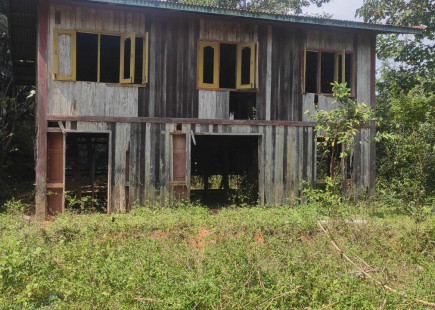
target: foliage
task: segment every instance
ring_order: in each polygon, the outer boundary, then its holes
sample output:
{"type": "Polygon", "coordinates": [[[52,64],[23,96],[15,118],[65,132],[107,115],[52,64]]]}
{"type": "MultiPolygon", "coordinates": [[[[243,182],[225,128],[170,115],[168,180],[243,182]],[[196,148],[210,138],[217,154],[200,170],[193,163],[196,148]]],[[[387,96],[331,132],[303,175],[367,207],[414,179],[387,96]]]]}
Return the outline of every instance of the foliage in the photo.
{"type": "Polygon", "coordinates": [[[176,2],[191,4],[207,5],[251,10],[267,12],[280,13],[289,13],[300,14],[302,13],[302,9],[311,5],[315,5],[319,7],[324,3],[327,3],[331,0],[254,0],[250,1],[242,0],[173,0],[176,2]]]}
{"type": "Polygon", "coordinates": [[[393,67],[395,71],[405,73],[408,77],[412,79],[412,74],[417,75],[417,78],[421,77],[433,79],[433,75],[435,71],[435,1],[407,0],[364,0],[363,6],[357,10],[357,15],[364,18],[365,22],[384,22],[395,25],[406,26],[424,26],[424,30],[422,35],[410,36],[396,35],[398,34],[378,36],[377,49],[379,59],[386,61],[395,61],[393,67]]]}
{"type": "MultiPolygon", "coordinates": [[[[73,212],[80,213],[91,213],[96,212],[101,209],[100,204],[101,206],[99,199],[93,197],[88,195],[84,195],[80,197],[78,197],[69,191],[64,191],[65,202],[66,206],[73,212]]],[[[104,209],[100,211],[106,212],[108,210],[104,209]]]]}
{"type": "Polygon", "coordinates": [[[377,84],[377,116],[379,120],[377,139],[378,192],[382,195],[386,193],[404,209],[411,214],[417,223],[425,217],[433,205],[435,189],[435,182],[433,178],[435,174],[435,55],[435,5],[434,1],[400,0],[393,1],[385,0],[365,0],[363,6],[356,13],[367,22],[385,22],[396,25],[411,26],[423,25],[425,29],[421,35],[410,36],[396,35],[386,35],[378,36],[377,46],[378,56],[383,62],[377,84]]]}
{"type": "Polygon", "coordinates": [[[339,184],[330,177],[328,175],[325,179],[326,188],[315,188],[311,186],[308,182],[304,182],[302,189],[301,197],[300,202],[303,206],[308,207],[315,207],[318,212],[323,215],[330,216],[335,216],[339,215],[342,208],[344,204],[342,198],[340,190],[339,184]]]}
{"type": "MultiPolygon", "coordinates": [[[[31,186],[33,178],[33,148],[34,126],[34,106],[35,102],[34,97],[35,91],[29,86],[19,86],[15,85],[12,77],[12,64],[10,58],[10,52],[8,46],[8,40],[7,19],[5,15],[0,12],[0,205],[7,199],[14,195],[20,195],[21,190],[27,191],[31,186]]],[[[0,10],[4,10],[5,6],[5,1],[0,1],[0,10]]]]}
{"type": "MultiPolygon", "coordinates": [[[[107,216],[98,214],[90,215],[63,214],[53,222],[36,223],[18,216],[0,214],[0,307],[4,309],[228,309],[318,309],[327,307],[337,309],[397,309],[406,305],[406,309],[425,309],[410,301],[376,286],[343,260],[328,243],[328,238],[316,227],[316,220],[319,216],[312,205],[302,205],[292,209],[287,207],[223,209],[213,216],[206,208],[191,206],[177,209],[137,208],[130,213],[107,216]]],[[[338,218],[324,224],[347,254],[354,258],[361,257],[374,268],[370,272],[372,276],[413,297],[420,297],[433,302],[435,268],[433,264],[435,227],[434,218],[427,218],[421,225],[419,251],[415,254],[411,218],[402,215],[370,216],[368,212],[381,210],[386,206],[368,204],[355,211],[351,218],[365,217],[367,224],[357,224],[338,218]]]]}
{"type": "Polygon", "coordinates": [[[359,128],[369,123],[373,118],[374,113],[371,108],[364,103],[358,103],[354,100],[350,98],[350,89],[346,87],[346,83],[341,83],[335,82],[330,84],[332,85],[333,95],[335,99],[331,104],[335,107],[331,110],[320,110],[315,113],[306,112],[310,117],[316,121],[316,133],[320,143],[330,156],[330,175],[333,181],[335,181],[336,172],[334,168],[336,156],[343,158],[347,158],[353,154],[354,144],[354,139],[358,132],[359,128]],[[340,144],[344,146],[339,154],[335,154],[336,146],[340,144]]]}

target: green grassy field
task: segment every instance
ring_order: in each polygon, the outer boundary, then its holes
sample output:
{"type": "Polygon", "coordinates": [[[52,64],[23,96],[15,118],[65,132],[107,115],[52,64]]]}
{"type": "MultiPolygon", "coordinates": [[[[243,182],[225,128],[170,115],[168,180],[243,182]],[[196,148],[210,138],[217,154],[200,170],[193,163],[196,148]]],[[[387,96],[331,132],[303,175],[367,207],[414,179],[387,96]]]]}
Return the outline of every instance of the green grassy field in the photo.
{"type": "Polygon", "coordinates": [[[330,239],[316,223],[321,216],[307,205],[293,209],[284,207],[224,209],[215,214],[204,208],[190,206],[177,209],[136,208],[128,214],[104,215],[81,215],[65,214],[50,222],[38,223],[22,215],[0,214],[0,309],[432,309],[414,300],[418,298],[435,303],[435,219],[429,218],[419,225],[416,239],[416,224],[409,217],[380,209],[349,210],[336,219],[323,224],[335,241],[357,266],[350,265],[330,243],[330,239]],[[407,298],[382,288],[366,276],[361,270],[383,283],[407,295],[407,298]],[[346,223],[343,219],[366,219],[366,224],[346,223]]]}

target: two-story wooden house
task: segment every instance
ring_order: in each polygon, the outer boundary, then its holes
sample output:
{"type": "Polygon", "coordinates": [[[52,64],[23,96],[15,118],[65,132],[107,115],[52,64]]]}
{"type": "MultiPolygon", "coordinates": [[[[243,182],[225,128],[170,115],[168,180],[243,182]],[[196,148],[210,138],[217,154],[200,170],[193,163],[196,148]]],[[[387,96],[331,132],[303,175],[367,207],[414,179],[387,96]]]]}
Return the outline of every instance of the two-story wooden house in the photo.
{"type": "MultiPolygon", "coordinates": [[[[37,84],[36,210],[40,217],[61,212],[68,206],[63,193],[92,196],[109,212],[128,210],[131,204],[157,200],[163,201],[173,196],[200,199],[204,201],[222,201],[222,197],[243,188],[262,204],[287,204],[298,198],[302,179],[314,184],[316,177],[316,149],[314,124],[304,112],[308,110],[325,109],[332,100],[330,82],[345,81],[359,101],[375,107],[375,40],[378,33],[418,33],[419,29],[327,19],[143,0],[9,0],[9,17],[14,73],[17,82],[37,84]]],[[[352,178],[355,194],[373,189],[375,182],[375,144],[369,140],[375,135],[375,126],[371,125],[361,129],[356,139],[352,178]]]]}

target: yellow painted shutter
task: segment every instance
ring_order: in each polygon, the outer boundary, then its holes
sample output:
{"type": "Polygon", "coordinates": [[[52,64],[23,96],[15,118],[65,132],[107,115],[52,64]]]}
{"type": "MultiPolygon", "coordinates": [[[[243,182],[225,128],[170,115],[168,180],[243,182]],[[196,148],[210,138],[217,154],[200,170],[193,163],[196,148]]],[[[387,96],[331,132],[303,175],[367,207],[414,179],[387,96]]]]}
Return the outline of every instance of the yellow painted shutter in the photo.
{"type": "Polygon", "coordinates": [[[120,67],[120,83],[124,83],[129,84],[134,83],[135,63],[135,34],[125,34],[121,36],[120,67]],[[129,39],[130,41],[130,54],[131,55],[126,55],[125,46],[129,39]],[[129,56],[129,75],[127,69],[125,67],[125,58],[129,56]]]}
{"type": "Polygon", "coordinates": [[[143,84],[147,84],[148,82],[148,74],[149,54],[149,33],[147,32],[146,31],[145,35],[143,47],[143,68],[142,75],[143,73],[142,80],[143,84]]]}
{"type": "Polygon", "coordinates": [[[73,30],[61,30],[55,29],[53,33],[53,79],[63,81],[76,81],[76,32],[73,30]]]}
{"type": "Polygon", "coordinates": [[[256,75],[256,43],[252,42],[253,43],[239,43],[237,46],[237,89],[253,89],[257,86],[255,85],[256,75]],[[249,69],[249,74],[248,79],[245,80],[242,70],[248,69],[242,65],[247,64],[249,69]],[[245,64],[243,58],[246,54],[243,53],[248,50],[249,59],[249,63],[245,64]]]}
{"type": "Polygon", "coordinates": [[[220,51],[218,42],[200,41],[199,44],[198,70],[198,86],[201,88],[219,88],[219,55],[220,51]],[[204,54],[206,49],[212,49],[214,53],[213,54],[213,81],[204,81],[204,54]]]}

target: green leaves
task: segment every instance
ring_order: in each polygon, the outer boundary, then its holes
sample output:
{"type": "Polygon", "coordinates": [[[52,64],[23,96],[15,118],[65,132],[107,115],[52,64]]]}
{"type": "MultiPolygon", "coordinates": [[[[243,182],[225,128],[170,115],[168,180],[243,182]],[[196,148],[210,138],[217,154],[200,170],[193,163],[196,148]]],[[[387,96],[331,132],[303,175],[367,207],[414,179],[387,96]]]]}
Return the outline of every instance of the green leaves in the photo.
{"type": "MultiPolygon", "coordinates": [[[[358,103],[354,100],[350,98],[350,90],[345,83],[333,82],[332,84],[333,95],[335,99],[332,103],[334,108],[330,110],[320,110],[315,113],[308,112],[307,114],[316,121],[316,128],[317,137],[321,138],[321,143],[324,148],[334,150],[337,144],[343,144],[345,149],[339,150],[338,158],[346,158],[352,154],[354,147],[354,139],[361,127],[368,124],[370,121],[375,120],[374,113],[371,108],[364,103],[358,103]]],[[[333,164],[330,167],[330,175],[334,178],[334,169],[333,164]]],[[[330,155],[333,160],[334,152],[331,151],[330,155]]]]}

